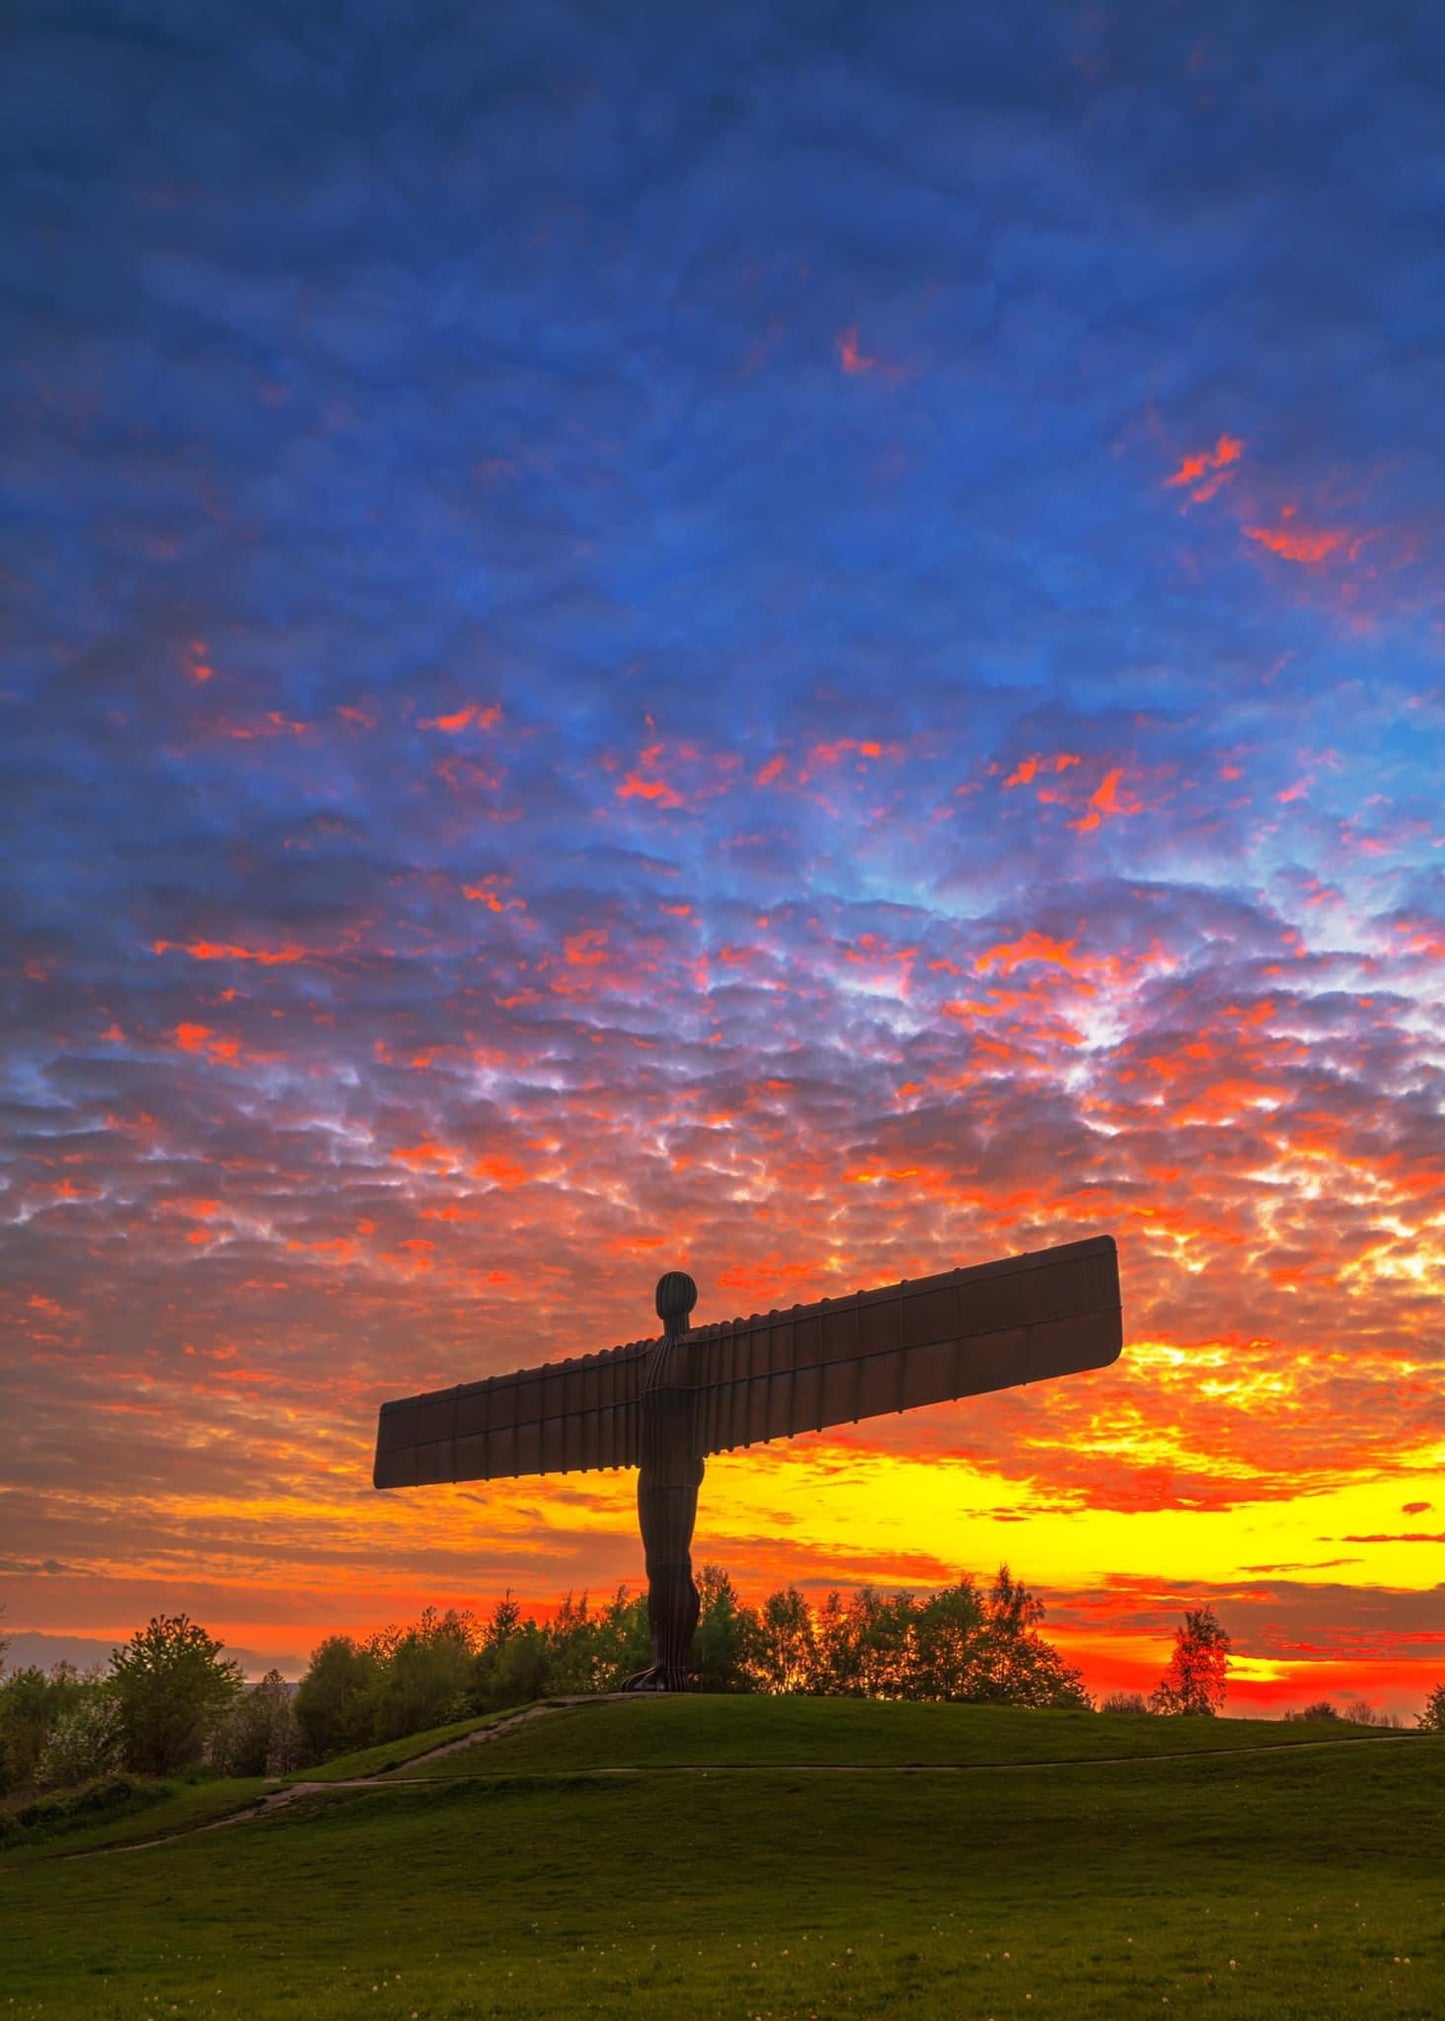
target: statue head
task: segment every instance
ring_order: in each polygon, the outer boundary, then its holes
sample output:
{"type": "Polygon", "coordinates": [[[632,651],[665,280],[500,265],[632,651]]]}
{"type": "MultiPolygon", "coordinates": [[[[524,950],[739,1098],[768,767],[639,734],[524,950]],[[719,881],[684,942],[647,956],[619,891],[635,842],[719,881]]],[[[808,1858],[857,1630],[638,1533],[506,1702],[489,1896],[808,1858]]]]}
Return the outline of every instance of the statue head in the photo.
{"type": "Polygon", "coordinates": [[[687,1331],[689,1315],[696,1305],[698,1294],[694,1280],[684,1272],[671,1271],[664,1274],[658,1281],[655,1298],[656,1310],[668,1338],[676,1338],[687,1331]]]}

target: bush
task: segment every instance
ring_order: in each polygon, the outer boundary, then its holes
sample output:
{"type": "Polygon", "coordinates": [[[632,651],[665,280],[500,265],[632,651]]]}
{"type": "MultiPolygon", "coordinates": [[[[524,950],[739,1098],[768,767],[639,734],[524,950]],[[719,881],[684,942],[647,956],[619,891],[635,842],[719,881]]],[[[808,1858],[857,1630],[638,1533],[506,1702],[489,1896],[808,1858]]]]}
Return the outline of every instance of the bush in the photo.
{"type": "Polygon", "coordinates": [[[1428,1695],[1424,1709],[1417,1717],[1417,1725],[1423,1730],[1433,1732],[1445,1732],[1445,1681],[1433,1687],[1428,1695]]]}
{"type": "Polygon", "coordinates": [[[1357,1699],[1349,1702],[1344,1709],[1343,1718],[1350,1723],[1384,1729],[1402,1729],[1403,1721],[1399,1715],[1373,1707],[1368,1701],[1357,1699]]]}
{"type": "Polygon", "coordinates": [[[1142,1693],[1120,1691],[1109,1694],[1103,1699],[1100,1709],[1102,1713],[1133,1716],[1150,1716],[1149,1702],[1142,1693]]]}
{"type": "Polygon", "coordinates": [[[36,1766],[35,1781],[42,1788],[69,1788],[110,1774],[120,1766],[123,1740],[118,1703],[112,1691],[97,1683],[60,1714],[48,1736],[36,1766]]]}
{"type": "Polygon", "coordinates": [[[33,1787],[49,1739],[59,1722],[80,1704],[86,1692],[95,1688],[95,1679],[82,1678],[71,1664],[61,1662],[48,1673],[33,1665],[14,1672],[0,1683],[0,1790],[33,1787]]]}

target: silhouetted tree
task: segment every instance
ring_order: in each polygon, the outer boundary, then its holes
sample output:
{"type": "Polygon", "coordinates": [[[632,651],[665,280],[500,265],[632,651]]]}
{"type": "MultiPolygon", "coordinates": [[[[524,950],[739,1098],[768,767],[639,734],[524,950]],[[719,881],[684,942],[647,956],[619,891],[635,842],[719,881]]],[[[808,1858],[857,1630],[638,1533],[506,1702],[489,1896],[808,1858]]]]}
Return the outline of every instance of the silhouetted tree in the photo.
{"type": "MultiPolygon", "coordinates": [[[[721,1567],[705,1563],[697,1577],[701,1613],[691,1653],[700,1691],[716,1693],[736,1693],[750,1689],[746,1666],[749,1643],[750,1611],[741,1604],[728,1573],[721,1567]]],[[[643,1659],[635,1668],[644,1668],[651,1650],[644,1642],[643,1659]]],[[[642,1604],[641,1624],[646,1625],[645,1598],[642,1604]]]]}
{"type": "Polygon", "coordinates": [[[1417,1725],[1424,1730],[1434,1732],[1445,1732],[1445,1681],[1435,1685],[1428,1694],[1424,1708],[1417,1718],[1417,1725]]]}
{"type": "Polygon", "coordinates": [[[1296,1723],[1339,1722],[1342,1715],[1331,1701],[1317,1701],[1297,1711],[1288,1711],[1283,1715],[1284,1721],[1296,1723]]]}
{"type": "Polygon", "coordinates": [[[758,1614],[748,1653],[748,1671],[758,1689],[765,1693],[797,1692],[808,1688],[814,1666],[815,1652],[813,1616],[803,1595],[792,1587],[769,1596],[758,1614]]]}
{"type": "Polygon", "coordinates": [[[906,1697],[909,1664],[912,1599],[907,1593],[885,1598],[866,1585],[845,1600],[837,1591],[829,1594],[816,1620],[813,1657],[807,1667],[804,1688],[818,1694],[881,1698],[906,1697]]]}
{"type": "Polygon", "coordinates": [[[925,1699],[965,1700],[972,1696],[985,1634],[985,1609],[972,1579],[966,1576],[953,1586],[919,1601],[913,1613],[909,1696],[925,1699]]]}
{"type": "Polygon", "coordinates": [[[118,1702],[123,1751],[127,1766],[141,1773],[167,1774],[200,1761],[209,1721],[235,1698],[243,1683],[239,1666],[221,1656],[223,1645],[185,1615],[154,1618],[111,1656],[111,1684],[118,1702]]]}
{"type": "Polygon", "coordinates": [[[1216,1715],[1226,1696],[1230,1639],[1211,1607],[1185,1611],[1184,1624],[1177,1632],[1168,1670],[1150,1699],[1151,1710],[1166,1715],[1216,1715]]]}
{"type": "Polygon", "coordinates": [[[976,1686],[967,1694],[971,1699],[1022,1706],[1088,1708],[1092,1703],[1084,1689],[1082,1672],[1070,1664],[1036,1631],[1045,1611],[1042,1603],[1019,1581],[1014,1580],[1006,1563],[1000,1567],[986,1600],[982,1661],[976,1686]]]}

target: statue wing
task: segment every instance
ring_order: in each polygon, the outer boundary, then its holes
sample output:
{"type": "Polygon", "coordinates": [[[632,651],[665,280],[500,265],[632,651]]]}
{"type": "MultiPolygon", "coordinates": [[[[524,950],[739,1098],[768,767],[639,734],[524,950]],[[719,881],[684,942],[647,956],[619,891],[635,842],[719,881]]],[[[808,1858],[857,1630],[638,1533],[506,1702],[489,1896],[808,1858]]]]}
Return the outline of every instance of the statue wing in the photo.
{"type": "Polygon", "coordinates": [[[699,1448],[706,1454],[1108,1365],[1122,1349],[1122,1320],[1116,1244],[1105,1236],[696,1331],[703,1377],[698,1390],[699,1448]]]}
{"type": "Polygon", "coordinates": [[[651,1342],[643,1341],[582,1357],[385,1403],[381,1406],[373,1480],[377,1489],[630,1466],[638,1460],[638,1398],[651,1342]]]}

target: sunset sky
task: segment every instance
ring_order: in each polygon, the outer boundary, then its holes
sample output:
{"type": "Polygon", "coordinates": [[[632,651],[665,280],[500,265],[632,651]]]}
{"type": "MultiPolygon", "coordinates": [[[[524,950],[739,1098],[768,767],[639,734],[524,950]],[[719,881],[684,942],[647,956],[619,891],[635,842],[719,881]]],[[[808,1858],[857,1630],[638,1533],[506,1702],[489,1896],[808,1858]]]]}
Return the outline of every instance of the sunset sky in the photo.
{"type": "Polygon", "coordinates": [[[369,1480],[381,1400],[650,1334],[657,1273],[690,1269],[704,1322],[1106,1232],[1120,1250],[1126,1349],[1110,1370],[710,1461],[695,1546],[754,1598],[781,1584],[931,1587],[1010,1562],[1095,1690],[1153,1684],[1184,1606],[1212,1603],[1235,1640],[1234,1710],[1361,1695],[1409,1714],[1445,1674],[1445,598],[1444,20],[1437,9],[1210,5],[249,6],[26,0],[0,66],[6,502],[1,520],[4,1156],[0,1171],[0,1630],[119,1637],[161,1610],[268,1653],[512,1591],[529,1605],[642,1580],[631,1475],[603,1474],[378,1496],[369,1480]]]}

